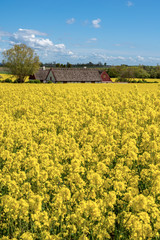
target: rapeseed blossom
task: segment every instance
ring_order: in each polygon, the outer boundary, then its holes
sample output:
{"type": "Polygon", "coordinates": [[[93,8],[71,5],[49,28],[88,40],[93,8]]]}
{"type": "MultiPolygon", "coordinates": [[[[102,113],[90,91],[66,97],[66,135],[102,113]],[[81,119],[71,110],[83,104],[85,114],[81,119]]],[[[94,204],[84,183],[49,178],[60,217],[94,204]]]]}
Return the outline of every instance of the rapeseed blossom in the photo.
{"type": "Polygon", "coordinates": [[[153,84],[148,85],[120,84],[101,84],[93,85],[89,84],[47,85],[13,85],[2,83],[0,87],[0,224],[0,240],[52,240],[69,239],[80,240],[101,239],[131,239],[135,240],[146,239],[159,239],[160,235],[160,97],[159,85],[153,84]]]}

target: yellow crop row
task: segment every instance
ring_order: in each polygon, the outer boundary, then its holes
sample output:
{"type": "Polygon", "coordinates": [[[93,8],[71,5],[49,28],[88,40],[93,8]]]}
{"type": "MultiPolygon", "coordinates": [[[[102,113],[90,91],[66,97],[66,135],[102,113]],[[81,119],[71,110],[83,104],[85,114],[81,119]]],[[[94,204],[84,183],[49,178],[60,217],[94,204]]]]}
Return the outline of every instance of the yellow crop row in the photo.
{"type": "MultiPolygon", "coordinates": [[[[137,78],[133,78],[129,80],[133,81],[132,80],[139,82],[137,81],[142,80],[144,80],[148,82],[156,82],[160,83],[160,79],[154,79],[150,78],[144,79],[137,78]]],[[[112,81],[115,82],[117,78],[111,78],[112,81]]]]}
{"type": "Polygon", "coordinates": [[[119,239],[129,239],[134,240],[147,239],[160,239],[160,93],[159,84],[55,84],[10,84],[0,83],[0,230],[0,239],[5,240],[64,240],[119,239]]]}
{"type": "Polygon", "coordinates": [[[16,80],[16,77],[10,74],[0,74],[0,80],[3,81],[8,78],[12,80],[12,81],[16,80]]]}

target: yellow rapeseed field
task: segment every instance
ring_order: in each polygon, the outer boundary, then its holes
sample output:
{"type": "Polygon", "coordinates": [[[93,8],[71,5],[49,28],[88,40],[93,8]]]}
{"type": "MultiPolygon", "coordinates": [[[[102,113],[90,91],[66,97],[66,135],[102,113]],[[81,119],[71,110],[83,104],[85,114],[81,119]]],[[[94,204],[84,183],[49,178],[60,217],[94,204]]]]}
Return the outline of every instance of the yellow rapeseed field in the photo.
{"type": "MultiPolygon", "coordinates": [[[[10,80],[14,81],[18,78],[16,76],[9,74],[0,73],[0,80],[3,81],[7,79],[12,79],[10,80]]],[[[26,80],[27,82],[29,79],[29,77],[27,77],[26,80]]]]}
{"type": "MultiPolygon", "coordinates": [[[[137,78],[130,78],[132,79],[128,78],[128,80],[133,81],[133,80],[137,82],[140,80],[142,80],[140,81],[144,80],[148,82],[156,82],[160,83],[160,79],[155,79],[151,78],[153,79],[149,78],[145,79],[137,78]]],[[[111,78],[112,80],[112,82],[116,82],[117,78],[111,78]]]]}
{"type": "Polygon", "coordinates": [[[10,84],[0,83],[0,239],[5,240],[72,240],[94,240],[115,239],[130,240],[160,239],[160,84],[154,84],[41,84],[10,84]]]}

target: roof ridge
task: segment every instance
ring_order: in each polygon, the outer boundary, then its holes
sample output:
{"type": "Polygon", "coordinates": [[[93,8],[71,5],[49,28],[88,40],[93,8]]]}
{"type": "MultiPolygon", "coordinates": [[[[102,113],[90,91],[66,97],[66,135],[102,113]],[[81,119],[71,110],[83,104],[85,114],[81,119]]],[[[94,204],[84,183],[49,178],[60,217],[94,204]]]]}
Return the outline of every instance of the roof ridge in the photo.
{"type": "Polygon", "coordinates": [[[91,68],[52,68],[50,69],[57,70],[94,70],[99,71],[99,69],[91,68]]]}

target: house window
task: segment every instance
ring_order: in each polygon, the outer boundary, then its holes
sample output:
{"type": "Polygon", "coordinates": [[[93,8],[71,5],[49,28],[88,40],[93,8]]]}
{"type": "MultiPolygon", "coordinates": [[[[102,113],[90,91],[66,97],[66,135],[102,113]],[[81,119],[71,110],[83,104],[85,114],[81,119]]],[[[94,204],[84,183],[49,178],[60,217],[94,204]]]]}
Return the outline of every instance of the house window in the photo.
{"type": "Polygon", "coordinates": [[[52,77],[50,77],[50,81],[52,81],[52,77]]]}

